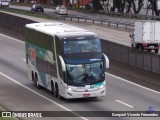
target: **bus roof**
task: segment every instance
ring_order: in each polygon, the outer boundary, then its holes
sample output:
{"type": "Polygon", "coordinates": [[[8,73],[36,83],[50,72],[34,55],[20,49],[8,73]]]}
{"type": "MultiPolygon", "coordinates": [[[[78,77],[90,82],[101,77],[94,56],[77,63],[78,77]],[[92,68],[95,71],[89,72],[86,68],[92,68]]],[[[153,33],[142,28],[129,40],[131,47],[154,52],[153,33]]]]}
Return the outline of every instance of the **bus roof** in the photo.
{"type": "Polygon", "coordinates": [[[58,22],[43,22],[41,23],[36,23],[26,24],[26,27],[32,29],[36,30],[49,35],[53,36],[57,35],[60,36],[64,37],[63,36],[67,37],[68,36],[73,36],[74,34],[74,36],[78,35],[76,36],[83,35],[96,35],[96,36],[98,35],[94,33],[87,30],[83,29],[77,27],[62,23],[58,22]]]}

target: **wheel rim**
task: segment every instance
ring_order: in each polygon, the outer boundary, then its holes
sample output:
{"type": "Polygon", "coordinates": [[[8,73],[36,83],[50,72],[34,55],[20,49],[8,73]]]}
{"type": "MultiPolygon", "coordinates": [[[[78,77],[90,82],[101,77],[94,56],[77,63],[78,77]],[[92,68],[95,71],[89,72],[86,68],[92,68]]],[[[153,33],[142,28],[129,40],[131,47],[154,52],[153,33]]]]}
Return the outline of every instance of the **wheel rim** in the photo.
{"type": "Polygon", "coordinates": [[[39,83],[37,79],[36,81],[37,85],[36,83],[37,87],[39,87],[39,83]]]}
{"type": "Polygon", "coordinates": [[[57,97],[59,97],[59,91],[57,86],[57,97]]]}
{"type": "Polygon", "coordinates": [[[52,83],[52,94],[55,95],[54,85],[52,83]]]}

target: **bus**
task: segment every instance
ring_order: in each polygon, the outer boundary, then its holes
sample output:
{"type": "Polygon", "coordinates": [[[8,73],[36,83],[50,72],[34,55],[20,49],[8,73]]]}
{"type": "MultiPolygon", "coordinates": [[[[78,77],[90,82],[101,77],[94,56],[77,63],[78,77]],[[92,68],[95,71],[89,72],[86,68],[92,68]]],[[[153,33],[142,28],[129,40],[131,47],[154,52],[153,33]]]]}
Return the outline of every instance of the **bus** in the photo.
{"type": "Polygon", "coordinates": [[[37,88],[45,88],[52,92],[55,97],[68,99],[79,98],[98,97],[105,96],[106,92],[105,72],[106,68],[109,68],[109,60],[107,56],[103,54],[99,37],[94,33],[77,27],[62,23],[56,22],[44,22],[40,23],[34,23],[26,24],[25,29],[25,40],[26,62],[27,66],[28,78],[33,81],[33,82],[37,88]]]}

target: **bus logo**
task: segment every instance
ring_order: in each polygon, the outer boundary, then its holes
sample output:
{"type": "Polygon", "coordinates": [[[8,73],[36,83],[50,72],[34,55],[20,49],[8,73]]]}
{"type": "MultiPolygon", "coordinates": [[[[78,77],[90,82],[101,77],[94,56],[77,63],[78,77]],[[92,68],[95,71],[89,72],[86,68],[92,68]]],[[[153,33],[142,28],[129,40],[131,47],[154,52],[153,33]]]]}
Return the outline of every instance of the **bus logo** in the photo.
{"type": "Polygon", "coordinates": [[[30,56],[31,60],[36,60],[36,53],[35,49],[31,48],[30,49],[30,56]]]}

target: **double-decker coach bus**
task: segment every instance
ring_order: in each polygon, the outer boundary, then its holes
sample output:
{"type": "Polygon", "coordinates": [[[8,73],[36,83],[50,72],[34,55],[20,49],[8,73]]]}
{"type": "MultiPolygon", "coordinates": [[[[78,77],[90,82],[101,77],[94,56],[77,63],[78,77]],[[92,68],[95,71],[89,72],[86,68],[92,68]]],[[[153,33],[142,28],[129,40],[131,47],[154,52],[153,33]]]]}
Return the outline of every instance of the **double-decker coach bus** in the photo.
{"type": "Polygon", "coordinates": [[[55,97],[70,99],[75,98],[92,97],[96,97],[105,96],[106,92],[105,73],[106,68],[109,68],[109,61],[107,56],[102,52],[100,40],[96,34],[92,32],[79,28],[62,23],[55,22],[53,23],[45,22],[43,23],[35,23],[27,24],[25,28],[25,35],[26,43],[25,41],[26,58],[28,77],[34,82],[35,86],[39,88],[43,87],[49,90],[53,93],[55,97]]]}

